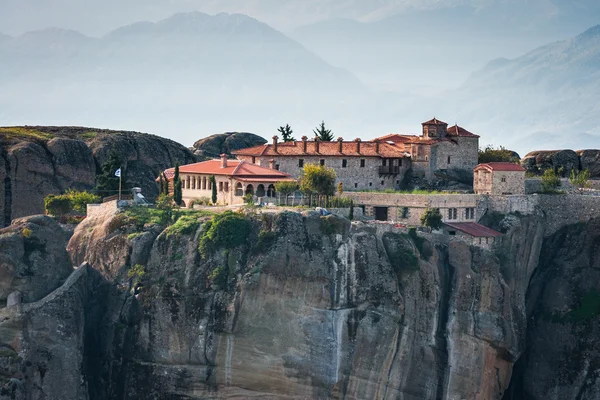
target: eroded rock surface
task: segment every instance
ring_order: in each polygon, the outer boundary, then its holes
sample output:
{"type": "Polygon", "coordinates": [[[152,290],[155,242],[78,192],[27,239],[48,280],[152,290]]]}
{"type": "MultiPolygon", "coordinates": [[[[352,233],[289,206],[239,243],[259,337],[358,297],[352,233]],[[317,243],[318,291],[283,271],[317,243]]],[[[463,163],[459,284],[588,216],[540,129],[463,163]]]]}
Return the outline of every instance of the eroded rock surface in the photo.
{"type": "Polygon", "coordinates": [[[59,194],[70,188],[80,190],[91,190],[95,185],[96,175],[112,150],[124,159],[123,167],[127,168],[130,179],[129,186],[139,186],[150,199],[158,195],[158,190],[155,179],[159,172],[177,163],[184,164],[195,162],[196,158],[189,149],[171,140],[152,135],[134,132],[112,131],[78,127],[13,127],[0,129],[0,227],[9,225],[12,219],[44,212],[43,198],[49,194],[59,194]]]}
{"type": "Polygon", "coordinates": [[[251,147],[261,145],[267,142],[264,138],[253,133],[241,132],[227,132],[225,133],[212,135],[195,142],[192,149],[197,156],[209,158],[213,158],[218,157],[222,154],[226,154],[231,155],[232,151],[251,147]]]}

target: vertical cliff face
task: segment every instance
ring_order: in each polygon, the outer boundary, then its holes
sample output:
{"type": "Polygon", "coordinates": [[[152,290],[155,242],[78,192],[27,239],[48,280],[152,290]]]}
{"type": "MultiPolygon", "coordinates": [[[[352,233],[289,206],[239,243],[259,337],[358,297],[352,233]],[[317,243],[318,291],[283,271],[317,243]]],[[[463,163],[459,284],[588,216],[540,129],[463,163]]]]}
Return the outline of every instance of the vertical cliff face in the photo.
{"type": "Polygon", "coordinates": [[[562,228],[544,241],[538,269],[530,284],[527,297],[528,326],[527,331],[527,350],[515,368],[515,378],[505,399],[600,399],[600,349],[597,338],[600,333],[600,219],[595,219],[586,224],[581,223],[562,228]]]}
{"type": "Polygon", "coordinates": [[[198,244],[206,234],[207,224],[184,236],[148,229],[142,234],[131,234],[132,227],[118,215],[81,223],[68,247],[76,263],[87,259],[114,288],[128,283],[127,271],[137,264],[145,266],[137,295],[106,290],[106,302],[115,305],[104,309],[103,326],[96,334],[110,361],[93,379],[106,381],[89,385],[101,389],[90,397],[136,398],[141,391],[161,399],[177,394],[197,398],[212,395],[222,398],[257,395],[296,398],[413,398],[417,399],[458,398],[500,398],[509,383],[513,363],[523,350],[525,314],[514,302],[524,296],[522,285],[508,284],[496,255],[433,235],[426,238],[406,235],[385,227],[376,228],[334,217],[321,218],[315,214],[285,213],[251,220],[252,234],[242,245],[230,248],[225,244],[199,254],[198,244]],[[215,271],[227,271],[224,279],[215,278],[215,271]]]}
{"type": "MultiPolygon", "coordinates": [[[[246,398],[251,397],[281,398],[478,399],[595,399],[597,354],[594,343],[599,307],[595,275],[600,221],[570,226],[543,240],[543,216],[504,218],[501,228],[507,231],[501,246],[494,254],[439,235],[414,235],[389,227],[355,223],[333,216],[290,213],[238,216],[226,222],[204,214],[189,224],[180,223],[166,229],[118,212],[89,218],[78,226],[67,247],[74,265],[88,261],[55,291],[33,303],[2,308],[0,369],[3,377],[0,399],[57,398],[98,399],[246,398]]],[[[32,221],[0,233],[0,239],[6,240],[32,221]]]]}

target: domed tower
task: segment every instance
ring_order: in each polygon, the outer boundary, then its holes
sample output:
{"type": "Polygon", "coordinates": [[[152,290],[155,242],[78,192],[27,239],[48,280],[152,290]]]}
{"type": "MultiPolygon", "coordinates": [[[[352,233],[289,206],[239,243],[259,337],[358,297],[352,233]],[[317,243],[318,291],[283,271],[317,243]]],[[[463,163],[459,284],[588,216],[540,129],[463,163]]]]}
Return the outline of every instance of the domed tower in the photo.
{"type": "Polygon", "coordinates": [[[422,137],[430,139],[437,139],[444,138],[447,133],[448,124],[442,121],[438,120],[434,117],[432,120],[422,123],[423,130],[422,137]]]}

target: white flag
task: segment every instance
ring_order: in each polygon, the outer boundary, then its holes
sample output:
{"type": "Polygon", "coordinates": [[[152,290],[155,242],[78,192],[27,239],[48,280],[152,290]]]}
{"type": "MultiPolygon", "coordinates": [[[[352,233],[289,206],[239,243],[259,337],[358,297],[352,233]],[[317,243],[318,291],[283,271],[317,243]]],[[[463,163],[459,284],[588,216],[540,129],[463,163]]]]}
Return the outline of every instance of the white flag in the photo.
{"type": "Polygon", "coordinates": [[[115,176],[117,177],[121,177],[121,169],[120,167],[117,171],[116,169],[115,176]]]}

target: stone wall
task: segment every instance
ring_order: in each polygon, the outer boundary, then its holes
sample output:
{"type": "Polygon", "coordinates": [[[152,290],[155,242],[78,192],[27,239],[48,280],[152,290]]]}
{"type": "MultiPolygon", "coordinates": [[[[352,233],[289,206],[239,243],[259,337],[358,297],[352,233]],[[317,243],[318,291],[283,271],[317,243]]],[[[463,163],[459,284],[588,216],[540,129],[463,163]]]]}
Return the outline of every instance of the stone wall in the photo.
{"type": "Polygon", "coordinates": [[[365,206],[365,216],[375,216],[376,208],[380,207],[384,207],[388,209],[388,221],[395,222],[404,223],[408,225],[420,225],[420,219],[424,211],[428,208],[438,208],[442,214],[443,221],[464,222],[474,222],[478,220],[481,215],[478,206],[478,196],[472,194],[422,195],[412,194],[358,192],[354,193],[346,193],[345,195],[354,199],[356,205],[365,206]],[[473,215],[471,218],[471,210],[467,213],[466,209],[473,210],[473,215]],[[452,218],[449,217],[449,210],[452,210],[452,218]],[[456,218],[453,217],[456,212],[456,218]]]}
{"type": "MultiPolygon", "coordinates": [[[[399,167],[399,173],[381,175],[379,169],[382,165],[382,158],[378,157],[348,157],[314,156],[301,156],[271,157],[255,157],[256,164],[260,165],[264,167],[269,167],[269,160],[275,160],[275,165],[279,165],[279,171],[287,173],[291,175],[295,178],[299,178],[303,170],[300,164],[299,160],[303,160],[303,165],[311,164],[319,164],[321,160],[324,160],[324,165],[335,170],[337,178],[337,182],[342,182],[343,187],[348,190],[371,190],[398,189],[404,177],[406,172],[411,166],[411,161],[409,158],[397,159],[387,159],[387,166],[391,160],[394,166],[399,167]],[[343,160],[346,160],[346,167],[342,167],[343,160]],[[364,167],[361,167],[361,160],[364,160],[364,167]]],[[[252,162],[252,157],[246,156],[238,156],[239,159],[252,162]]]]}
{"type": "Polygon", "coordinates": [[[457,137],[452,139],[457,143],[449,142],[442,142],[434,146],[431,153],[430,166],[431,171],[444,170],[463,170],[471,173],[477,164],[478,160],[478,138],[457,137]]]}
{"type": "MultiPolygon", "coordinates": [[[[327,211],[331,212],[331,213],[343,216],[347,218],[349,217],[350,210],[349,206],[348,208],[327,208],[327,211]]],[[[354,219],[359,219],[364,217],[364,215],[363,211],[361,207],[354,207],[354,219]]]]}

